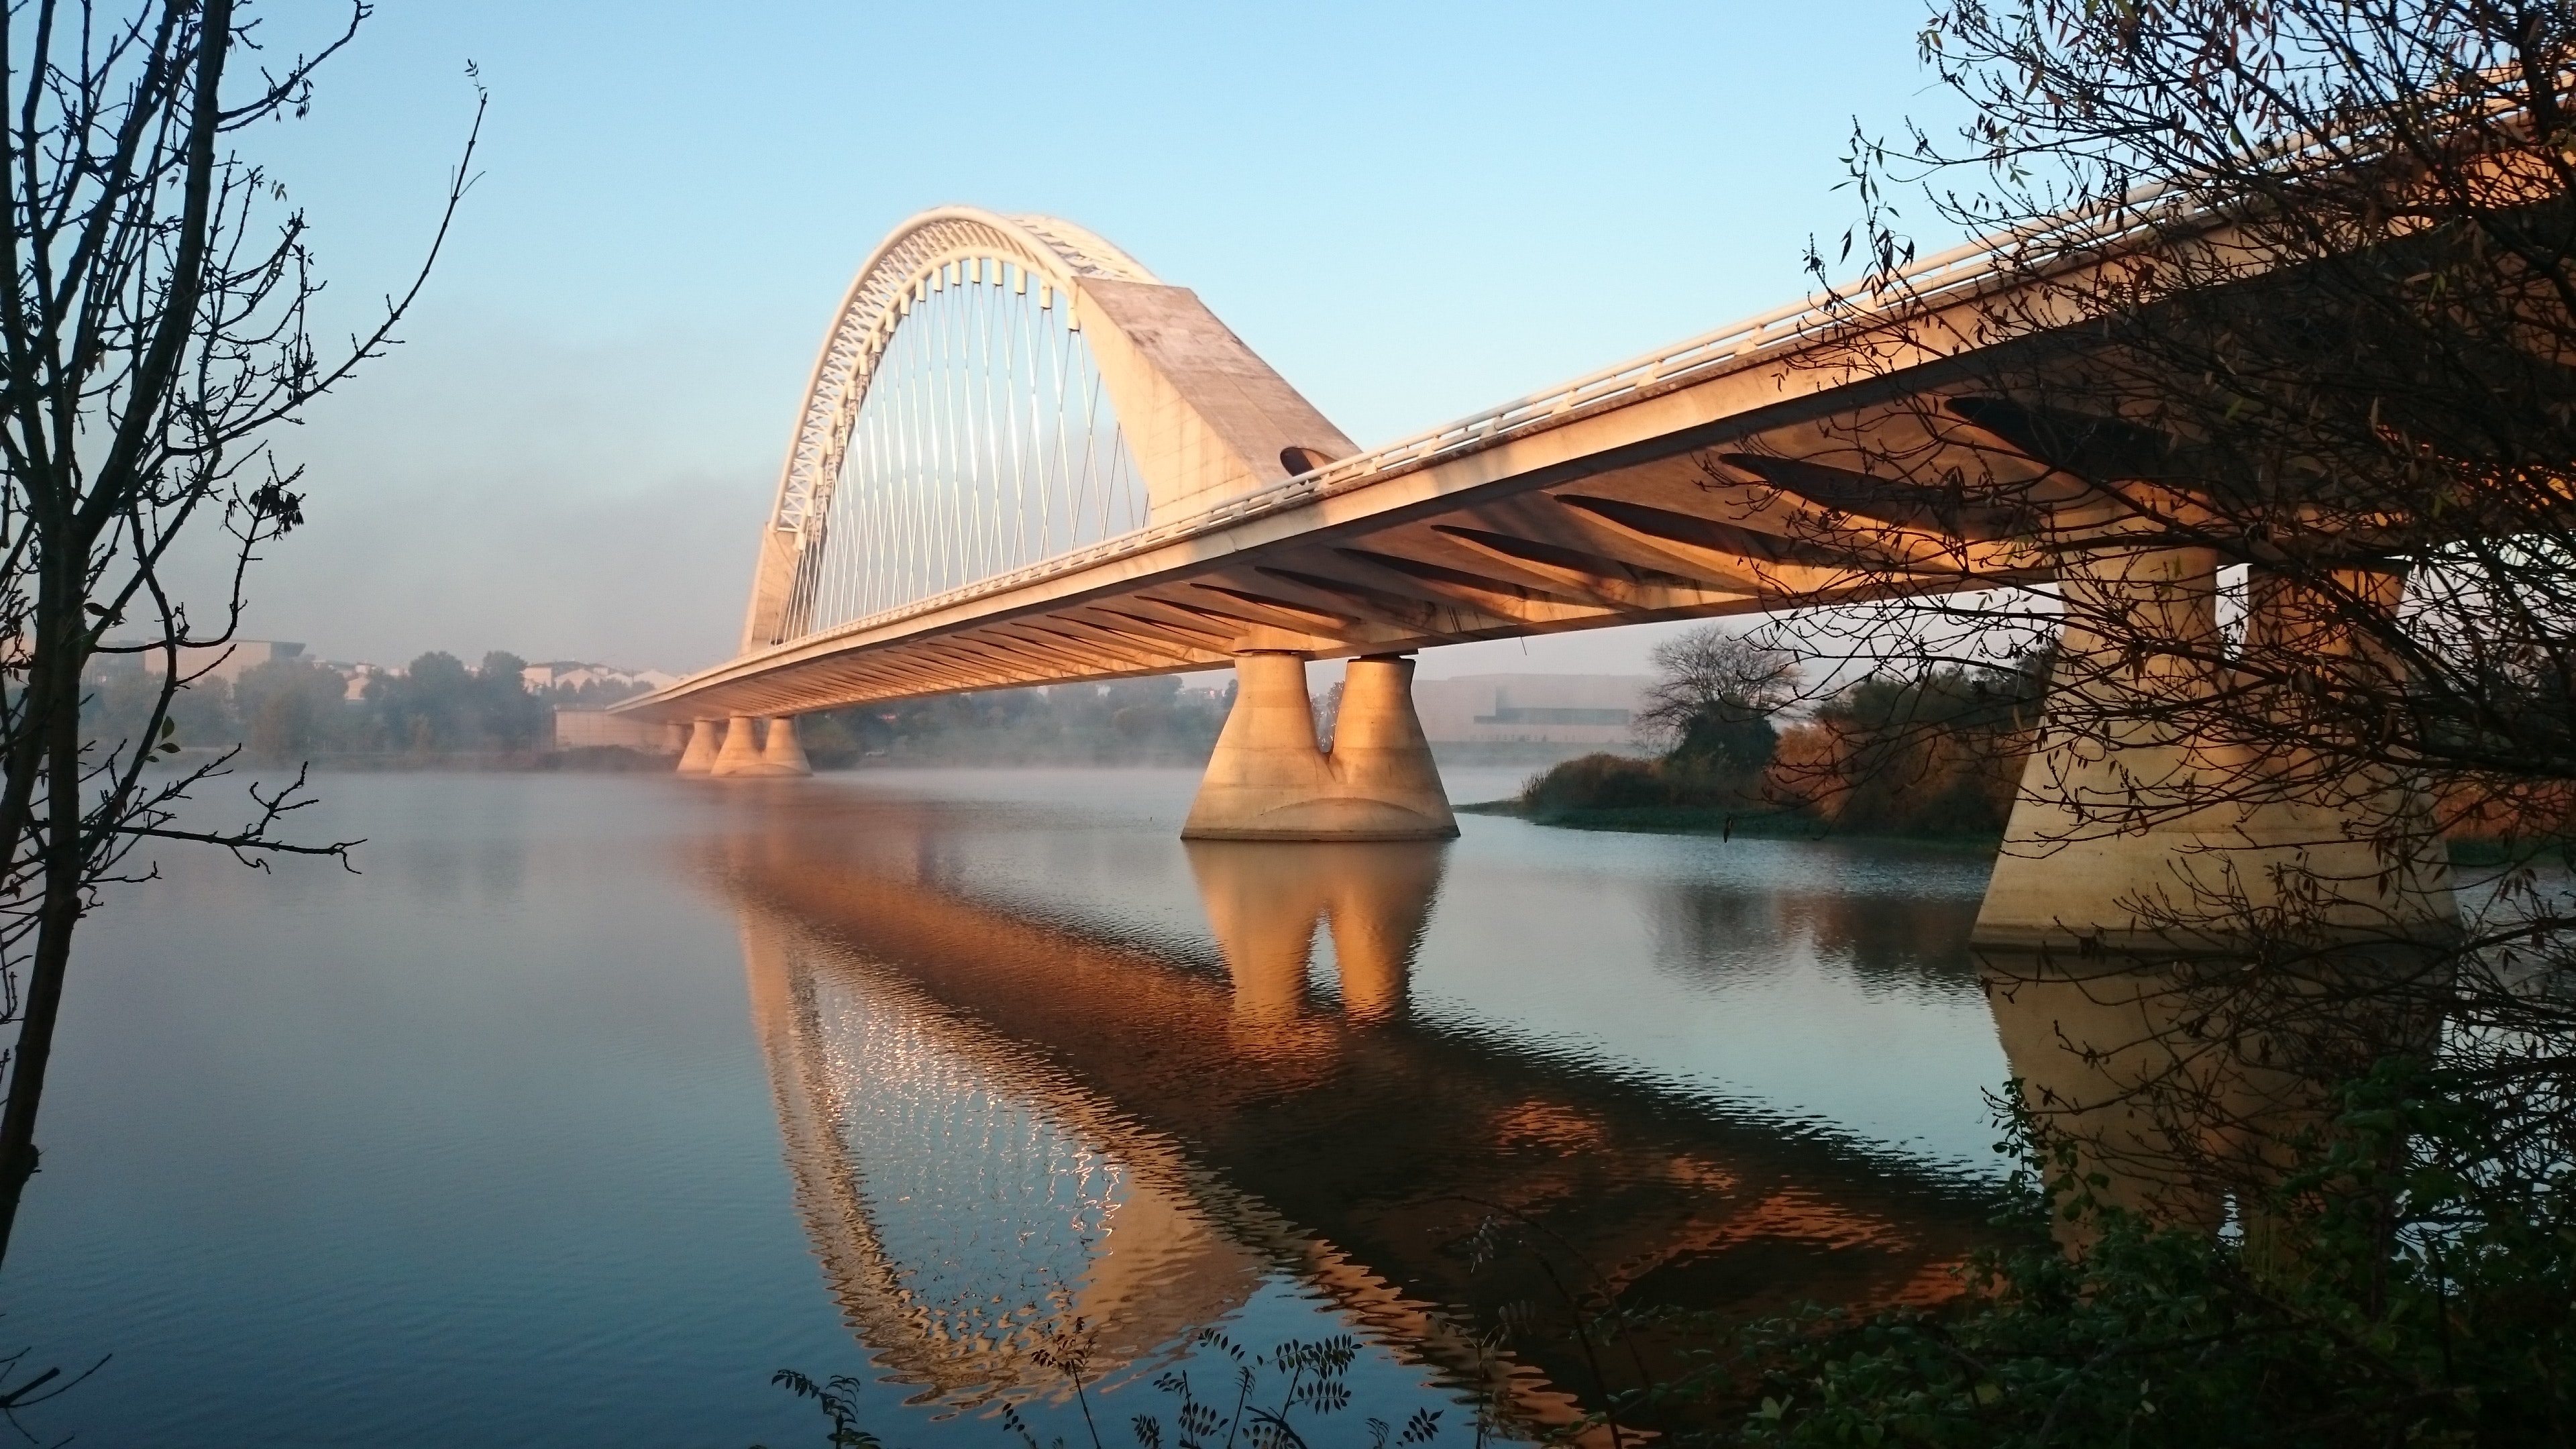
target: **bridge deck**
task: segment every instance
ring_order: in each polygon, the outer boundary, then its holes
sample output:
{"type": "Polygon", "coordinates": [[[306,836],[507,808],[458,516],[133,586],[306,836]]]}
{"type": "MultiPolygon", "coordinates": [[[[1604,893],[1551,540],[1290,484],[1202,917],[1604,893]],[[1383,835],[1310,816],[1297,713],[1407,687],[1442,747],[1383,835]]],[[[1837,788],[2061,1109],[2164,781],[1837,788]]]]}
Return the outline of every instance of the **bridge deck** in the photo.
{"type": "MultiPolygon", "coordinates": [[[[1832,317],[1803,304],[1737,324],[1374,452],[1343,460],[1185,517],[737,658],[618,709],[663,721],[777,715],[944,692],[1221,667],[1240,651],[1282,649],[1321,658],[1405,651],[1445,643],[1761,610],[1790,595],[1807,604],[1892,587],[1884,556],[1858,568],[1850,551],[1818,544],[1863,517],[1872,540],[1906,555],[1901,587],[1912,593],[1978,588],[2039,575],[2029,554],[1912,525],[1925,509],[1918,490],[1861,472],[1863,453],[1969,451],[1987,476],[2044,473],[2003,437],[1941,415],[1942,387],[1964,382],[1962,363],[1925,352],[1903,368],[1843,361],[1832,317]]],[[[1997,281],[1989,249],[1975,245],[1918,266],[1907,306],[1933,321],[1970,310],[1997,281]]]]}

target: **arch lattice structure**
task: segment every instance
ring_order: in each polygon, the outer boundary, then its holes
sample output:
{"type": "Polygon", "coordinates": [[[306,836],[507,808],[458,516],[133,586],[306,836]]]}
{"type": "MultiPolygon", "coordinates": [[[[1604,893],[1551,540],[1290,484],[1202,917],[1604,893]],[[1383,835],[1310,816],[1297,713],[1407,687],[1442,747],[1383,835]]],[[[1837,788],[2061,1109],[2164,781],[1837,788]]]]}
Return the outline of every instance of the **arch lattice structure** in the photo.
{"type": "Polygon", "coordinates": [[[920,214],[896,229],[865,261],[829,329],[800,408],[762,550],[743,641],[744,652],[795,640],[1145,527],[1154,517],[1280,481],[1291,472],[1284,449],[1341,457],[1352,446],[1183,289],[1164,285],[1131,257],[1089,231],[1059,219],[949,206],[920,214]]]}

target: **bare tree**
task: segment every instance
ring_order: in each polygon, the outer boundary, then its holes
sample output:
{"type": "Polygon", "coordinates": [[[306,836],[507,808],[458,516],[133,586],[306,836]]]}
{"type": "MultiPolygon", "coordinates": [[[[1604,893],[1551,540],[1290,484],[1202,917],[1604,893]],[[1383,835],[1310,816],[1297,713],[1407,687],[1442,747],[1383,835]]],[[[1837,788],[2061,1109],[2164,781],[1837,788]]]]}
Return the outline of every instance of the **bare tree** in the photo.
{"type": "MultiPolygon", "coordinates": [[[[76,928],[106,885],[149,877],[129,854],[146,840],[221,846],[254,866],[276,852],[341,857],[352,842],[296,842],[280,826],[309,800],[303,781],[251,789],[247,818],[229,826],[182,823],[178,807],[231,760],[175,767],[169,705],[205,649],[230,642],[240,618],[244,574],[261,547],[302,522],[301,473],[278,467],[262,438],[385,349],[427,275],[428,261],[369,327],[326,352],[307,331],[319,292],[304,222],[274,177],[234,149],[248,127],[307,113],[316,69],[350,42],[368,10],[361,2],[320,49],[242,73],[259,48],[250,6],[230,0],[151,0],[122,7],[71,0],[24,0],[0,24],[0,74],[7,82],[6,199],[1,202],[0,387],[0,769],[0,1017],[17,1028],[0,1115],[0,1253],[36,1159],[35,1128],[76,928]],[[83,741],[84,677],[96,659],[146,653],[159,663],[160,696],[138,738],[83,741]],[[215,534],[230,552],[229,586],[210,612],[193,616],[169,574],[181,538],[215,534]]],[[[433,262],[467,186],[480,102],[427,257],[433,262]]]]}
{"type": "Polygon", "coordinates": [[[1702,724],[1737,725],[1765,721],[1795,698],[1798,676],[1797,656],[1789,650],[1755,640],[1738,629],[1716,624],[1700,626],[1655,646],[1649,657],[1658,674],[1633,725],[1640,737],[1672,747],[1686,740],[1702,724]]]}

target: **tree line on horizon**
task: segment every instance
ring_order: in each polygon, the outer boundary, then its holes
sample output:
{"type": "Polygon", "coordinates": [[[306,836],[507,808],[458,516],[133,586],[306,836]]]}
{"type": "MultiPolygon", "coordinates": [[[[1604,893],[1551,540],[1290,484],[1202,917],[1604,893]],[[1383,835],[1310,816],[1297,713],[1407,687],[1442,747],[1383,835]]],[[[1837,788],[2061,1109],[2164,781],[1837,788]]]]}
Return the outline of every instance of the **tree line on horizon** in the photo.
{"type": "MultiPolygon", "coordinates": [[[[531,689],[524,680],[527,661],[506,651],[488,651],[476,666],[442,650],[415,657],[403,671],[376,673],[354,692],[340,669],[303,657],[267,661],[226,680],[210,675],[188,680],[168,698],[169,741],[184,750],[239,748],[245,758],[263,765],[356,758],[527,758],[553,749],[552,713],[558,708],[597,709],[641,691],[644,686],[593,681],[531,689]]],[[[986,691],[822,711],[799,718],[800,740],[818,768],[847,768],[872,760],[894,763],[1121,765],[1200,763],[1208,756],[1231,703],[1231,689],[1212,696],[1185,695],[1174,677],[986,691]]],[[[162,675],[130,665],[94,674],[82,711],[83,738],[101,747],[140,739],[162,694],[162,675]]]]}
{"type": "MultiPolygon", "coordinates": [[[[532,692],[524,681],[525,660],[505,651],[490,651],[475,667],[442,650],[417,656],[404,672],[374,674],[353,697],[346,676],[328,665],[301,657],[273,660],[242,671],[232,682],[210,676],[188,681],[169,699],[170,740],[184,749],[240,747],[246,756],[262,763],[289,763],[343,756],[521,755],[551,747],[553,707],[603,704],[619,692],[593,684],[532,692]]],[[[132,740],[146,727],[163,688],[160,674],[130,667],[95,676],[83,710],[83,736],[98,743],[132,740]]]]}

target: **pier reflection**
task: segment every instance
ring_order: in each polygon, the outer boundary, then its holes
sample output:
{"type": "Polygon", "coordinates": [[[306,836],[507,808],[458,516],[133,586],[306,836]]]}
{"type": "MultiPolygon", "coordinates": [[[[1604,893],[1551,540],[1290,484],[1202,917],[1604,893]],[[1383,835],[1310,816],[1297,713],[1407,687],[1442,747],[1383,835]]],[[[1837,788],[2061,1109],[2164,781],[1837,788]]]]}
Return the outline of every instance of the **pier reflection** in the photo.
{"type": "Polygon", "coordinates": [[[1404,1015],[1408,972],[1440,883],[1445,842],[1305,843],[1193,841],[1184,843],[1207,918],[1233,982],[1239,1045],[1258,1052],[1276,1044],[1269,1034],[1291,1026],[1304,1010],[1318,925],[1327,925],[1343,1012],[1354,1023],[1390,1022],[1404,1015]]]}
{"type": "MultiPolygon", "coordinates": [[[[2441,983],[2431,954],[2388,948],[2250,968],[2240,958],[2132,958],[2116,951],[2072,958],[1994,949],[1982,954],[1986,986],[2006,1058],[2032,1112],[2070,1146],[2096,1200],[2157,1222],[2217,1232],[2234,1216],[2250,1237],[2272,1227],[2245,1199],[2283,1180],[2304,1137],[2327,1127],[2330,1087],[2393,1052],[2430,1058],[2440,1030],[2441,983]]],[[[2060,1219],[2053,1225],[2061,1243],[2079,1249],[2096,1235],[2088,1224],[2060,1219]]]]}
{"type": "Polygon", "coordinates": [[[1093,1372],[1114,1378],[1148,1365],[1246,1302],[1266,1276],[1286,1274],[1326,1295],[1371,1336],[1461,1385],[1480,1384],[1531,1426],[1569,1421],[1600,1392],[1562,1331],[1571,1309],[1556,1285],[1594,1283],[1630,1302],[1752,1314],[1811,1300],[1861,1304],[1939,1296],[1954,1262],[1984,1235],[1984,1204],[1961,1185],[1774,1124],[1733,1118],[1577,1057],[1440,1027],[1408,1011],[1408,971],[1441,892],[1445,846],[1197,843],[1186,854],[1214,951],[1113,931],[950,875],[939,807],[874,804],[860,830],[826,810],[757,817],[713,865],[742,922],[745,962],[801,1210],[850,1324],[884,1365],[928,1394],[967,1400],[1049,1383],[1028,1357],[1048,1325],[1077,1313],[1102,1333],[1093,1372]],[[1490,1223],[1529,1247],[1485,1254],[1490,1223]],[[1317,940],[1330,942],[1331,979],[1317,980],[1317,940]],[[1507,1320],[1514,1328],[1498,1356],[1484,1337],[1507,1320]]]}

